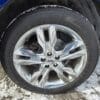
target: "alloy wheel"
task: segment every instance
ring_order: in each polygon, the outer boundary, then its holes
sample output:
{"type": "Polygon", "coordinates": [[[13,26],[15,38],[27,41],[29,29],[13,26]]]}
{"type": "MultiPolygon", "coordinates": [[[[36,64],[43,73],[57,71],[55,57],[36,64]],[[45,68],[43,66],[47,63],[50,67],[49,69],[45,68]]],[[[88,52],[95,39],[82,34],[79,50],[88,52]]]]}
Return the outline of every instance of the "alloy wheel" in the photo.
{"type": "Polygon", "coordinates": [[[52,88],[58,88],[62,86],[64,86],[75,80],[81,73],[84,69],[87,61],[87,50],[84,42],[80,36],[73,30],[71,28],[60,25],[54,24],[48,24],[46,25],[42,25],[35,27],[31,29],[25,33],[21,37],[16,44],[13,55],[13,62],[16,70],[21,77],[30,84],[37,87],[49,89],[52,88]]]}

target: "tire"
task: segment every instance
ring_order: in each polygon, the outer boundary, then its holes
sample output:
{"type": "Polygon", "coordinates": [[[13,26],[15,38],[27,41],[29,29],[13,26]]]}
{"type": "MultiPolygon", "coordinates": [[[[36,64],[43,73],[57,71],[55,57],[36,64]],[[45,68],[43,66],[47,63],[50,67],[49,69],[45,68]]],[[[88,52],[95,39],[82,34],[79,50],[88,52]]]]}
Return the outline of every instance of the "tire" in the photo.
{"type": "Polygon", "coordinates": [[[80,14],[75,12],[75,11],[65,8],[61,7],[57,7],[53,8],[51,7],[47,7],[49,8],[39,8],[35,10],[24,14],[18,18],[17,19],[7,30],[5,35],[2,41],[2,57],[1,62],[6,72],[11,79],[22,88],[26,89],[33,92],[44,94],[55,94],[64,93],[78,86],[82,83],[91,75],[95,68],[97,63],[99,54],[98,45],[98,39],[96,33],[93,28],[93,27],[89,21],[84,17],[80,14]],[[84,69],[76,79],[68,84],[64,86],[58,87],[60,88],[55,88],[47,89],[36,86],[30,84],[22,78],[16,70],[14,66],[13,59],[13,54],[15,46],[17,42],[24,33],[33,28],[39,26],[45,24],[57,24],[62,25],[66,27],[68,27],[72,29],[81,37],[84,42],[86,46],[87,52],[87,59],[86,64],[84,69]]]}

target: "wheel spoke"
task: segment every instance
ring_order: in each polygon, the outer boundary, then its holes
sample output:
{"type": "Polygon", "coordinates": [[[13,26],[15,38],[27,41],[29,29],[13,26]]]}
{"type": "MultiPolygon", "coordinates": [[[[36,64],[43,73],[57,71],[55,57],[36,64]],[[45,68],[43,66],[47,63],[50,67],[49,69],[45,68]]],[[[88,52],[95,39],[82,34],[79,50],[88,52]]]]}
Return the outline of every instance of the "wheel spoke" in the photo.
{"type": "Polygon", "coordinates": [[[55,68],[53,69],[57,74],[59,78],[60,79],[64,82],[69,82],[69,79],[63,74],[63,70],[60,69],[60,67],[55,68]]]}
{"type": "Polygon", "coordinates": [[[37,35],[37,38],[38,42],[43,49],[45,53],[46,50],[46,42],[43,30],[42,28],[38,28],[36,31],[37,35]]]}
{"type": "Polygon", "coordinates": [[[71,68],[71,65],[70,67],[66,67],[61,63],[59,63],[59,66],[61,69],[62,70],[68,74],[72,76],[76,76],[76,74],[74,70],[74,69],[71,68]]]}
{"type": "Polygon", "coordinates": [[[28,65],[37,64],[41,64],[42,63],[41,58],[42,57],[44,56],[41,54],[36,54],[32,51],[28,49],[24,48],[19,48],[21,49],[17,49],[14,53],[14,63],[18,64],[19,65],[28,65]]]}
{"type": "Polygon", "coordinates": [[[40,70],[32,74],[31,82],[33,82],[38,81],[39,77],[45,72],[45,68],[42,64],[41,67],[42,68],[38,69],[40,70]]]}
{"type": "Polygon", "coordinates": [[[55,25],[54,27],[53,25],[49,27],[49,38],[50,46],[54,48],[55,44],[56,46],[57,38],[56,30],[55,25]]]}
{"type": "Polygon", "coordinates": [[[65,68],[64,66],[63,71],[64,71],[70,75],[76,77],[76,73],[74,71],[71,67],[67,67],[65,68]]]}
{"type": "Polygon", "coordinates": [[[83,42],[81,41],[74,41],[66,45],[63,51],[64,55],[66,55],[70,53],[68,52],[72,52],[71,51],[83,46],[83,42]]]}
{"type": "Polygon", "coordinates": [[[29,57],[29,58],[33,55],[34,55],[33,51],[26,48],[22,48],[22,47],[14,51],[14,55],[17,56],[29,57]]]}
{"type": "Polygon", "coordinates": [[[62,61],[67,59],[70,60],[75,59],[81,57],[86,54],[86,50],[85,49],[81,49],[83,50],[80,50],[74,53],[65,55],[62,55],[60,59],[62,61]]]}
{"type": "Polygon", "coordinates": [[[45,85],[49,77],[49,75],[50,69],[46,69],[45,74],[44,72],[42,78],[39,83],[39,84],[41,87],[45,87],[45,85]]]}

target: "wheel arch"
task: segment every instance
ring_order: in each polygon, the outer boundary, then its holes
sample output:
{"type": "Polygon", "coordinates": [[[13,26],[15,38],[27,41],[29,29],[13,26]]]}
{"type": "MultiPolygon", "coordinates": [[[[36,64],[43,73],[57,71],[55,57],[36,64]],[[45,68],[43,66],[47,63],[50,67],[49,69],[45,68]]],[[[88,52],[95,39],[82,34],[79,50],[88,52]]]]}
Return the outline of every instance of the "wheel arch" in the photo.
{"type": "Polygon", "coordinates": [[[18,16],[18,15],[27,10],[34,7],[47,4],[48,5],[53,4],[51,5],[58,4],[59,1],[59,5],[66,4],[64,1],[66,0],[63,0],[63,3],[62,0],[38,0],[40,1],[34,0],[9,0],[5,3],[7,4],[4,4],[2,8],[0,8],[0,42],[2,39],[3,33],[8,25],[9,25],[9,22],[10,24],[12,20],[18,16]]]}
{"type": "Polygon", "coordinates": [[[81,13],[88,18],[91,23],[94,24],[96,23],[96,25],[93,26],[96,26],[97,24],[97,29],[98,27],[97,32],[99,37],[100,36],[99,31],[99,27],[100,27],[98,22],[100,22],[100,19],[96,18],[99,17],[95,15],[98,13],[94,14],[96,13],[91,14],[91,10],[88,8],[90,12],[89,11],[89,15],[87,15],[87,11],[81,7],[80,9],[81,4],[80,6],[78,5],[77,4],[81,2],[80,1],[84,1],[83,0],[79,0],[79,1],[75,0],[70,0],[71,2],[71,3],[67,1],[69,0],[39,0],[41,1],[33,0],[8,0],[8,1],[0,10],[0,41],[2,40],[3,34],[3,33],[8,25],[10,25],[8,24],[12,22],[11,21],[24,11],[25,11],[33,7],[34,7],[45,4],[51,5],[50,4],[54,5],[54,4],[66,6],[79,12],[80,13],[81,13]],[[71,6],[72,1],[73,1],[77,1],[77,3],[75,4],[74,2],[73,3],[71,6]],[[88,16],[91,15],[91,17],[88,16]],[[74,3],[74,8],[73,6],[74,3]]]}

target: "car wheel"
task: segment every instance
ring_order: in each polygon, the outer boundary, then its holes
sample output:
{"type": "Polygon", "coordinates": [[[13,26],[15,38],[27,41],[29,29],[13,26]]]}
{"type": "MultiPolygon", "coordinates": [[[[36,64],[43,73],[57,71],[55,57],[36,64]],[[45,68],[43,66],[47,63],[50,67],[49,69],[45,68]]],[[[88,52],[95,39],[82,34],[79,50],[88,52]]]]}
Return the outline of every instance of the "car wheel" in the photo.
{"type": "Polygon", "coordinates": [[[2,41],[2,64],[9,77],[17,84],[21,87],[30,91],[37,92],[35,93],[53,94],[64,93],[71,89],[72,89],[78,86],[88,78],[94,70],[96,66],[98,59],[99,54],[98,51],[98,41],[97,36],[90,22],[84,17],[80,14],[72,10],[66,8],[60,7],[50,7],[46,8],[39,8],[33,11],[31,11],[22,15],[8,28],[4,37],[2,41]]]}

